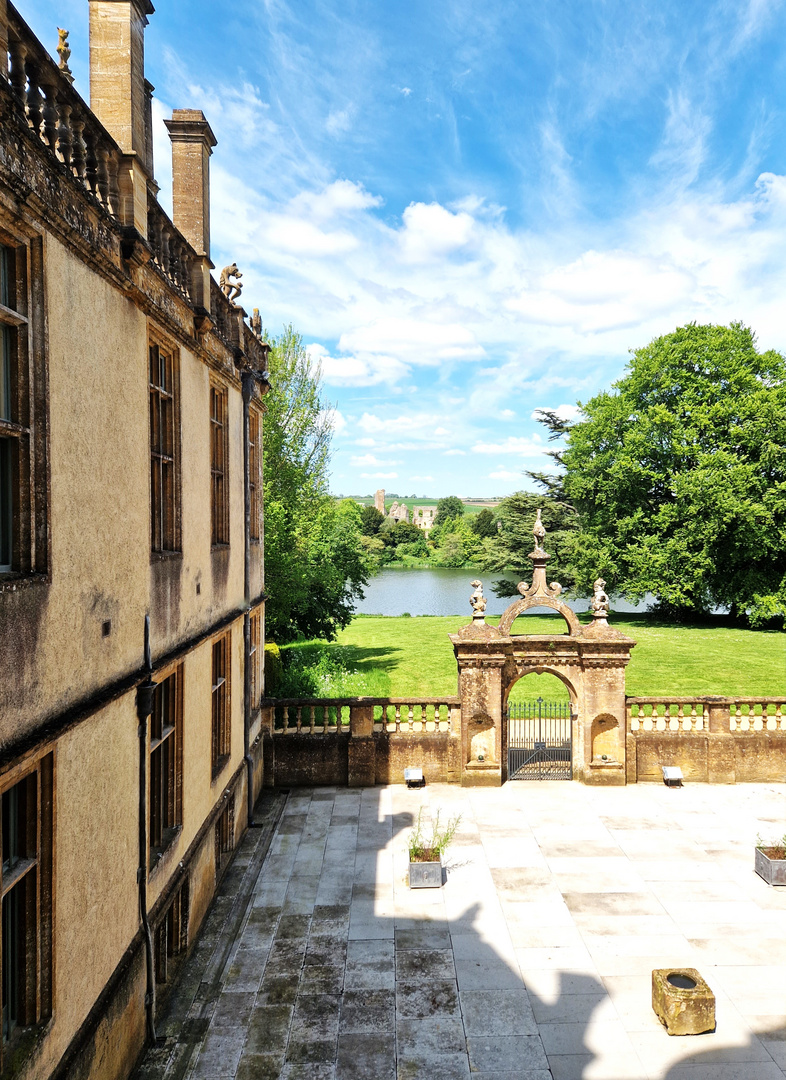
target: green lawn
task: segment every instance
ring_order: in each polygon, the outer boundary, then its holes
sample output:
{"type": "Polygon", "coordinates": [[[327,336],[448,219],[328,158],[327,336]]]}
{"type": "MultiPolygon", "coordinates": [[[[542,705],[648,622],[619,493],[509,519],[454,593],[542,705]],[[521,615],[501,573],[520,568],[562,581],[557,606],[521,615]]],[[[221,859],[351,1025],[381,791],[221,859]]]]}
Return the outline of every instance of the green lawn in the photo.
{"type": "MultiPolygon", "coordinates": [[[[637,641],[626,675],[627,693],[633,696],[673,696],[708,695],[774,696],[786,694],[786,635],[778,632],[752,631],[721,626],[669,626],[652,615],[612,615],[612,624],[637,641]]],[[[457,687],[456,663],[448,636],[468,621],[465,617],[417,617],[411,618],[368,616],[356,618],[339,636],[337,644],[346,647],[347,659],[358,672],[373,672],[373,694],[401,697],[455,694],[457,687]]],[[[554,676],[529,676],[514,688],[514,698],[568,696],[562,685],[554,676]]],[[[515,631],[523,624],[529,633],[560,633],[565,624],[560,617],[537,616],[518,619],[515,631]]]]}

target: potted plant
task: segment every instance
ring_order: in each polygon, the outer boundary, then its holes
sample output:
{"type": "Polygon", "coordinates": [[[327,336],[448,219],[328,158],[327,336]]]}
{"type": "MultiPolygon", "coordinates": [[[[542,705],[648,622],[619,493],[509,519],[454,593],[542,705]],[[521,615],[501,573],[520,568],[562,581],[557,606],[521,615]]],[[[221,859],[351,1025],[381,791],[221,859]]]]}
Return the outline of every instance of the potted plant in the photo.
{"type": "Polygon", "coordinates": [[[755,851],[755,870],[768,884],[776,886],[786,886],[786,833],[779,841],[772,843],[763,843],[760,836],[755,851]]]}
{"type": "Polygon", "coordinates": [[[449,820],[445,826],[440,827],[440,814],[438,810],[432,823],[430,835],[424,831],[421,808],[414,828],[410,835],[408,847],[409,853],[409,888],[417,888],[442,887],[442,869],[441,856],[452,841],[461,819],[460,814],[449,820]]]}

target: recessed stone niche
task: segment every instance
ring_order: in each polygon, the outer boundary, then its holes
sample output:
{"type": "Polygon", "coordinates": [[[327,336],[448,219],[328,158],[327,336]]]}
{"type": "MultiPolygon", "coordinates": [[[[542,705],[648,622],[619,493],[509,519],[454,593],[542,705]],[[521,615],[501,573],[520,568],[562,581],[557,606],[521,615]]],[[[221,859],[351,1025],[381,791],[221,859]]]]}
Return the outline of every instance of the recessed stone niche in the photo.
{"type": "Polygon", "coordinates": [[[487,714],[476,714],[469,723],[469,763],[491,764],[496,763],[495,742],[496,742],[494,721],[487,714]]]}
{"type": "Polygon", "coordinates": [[[612,714],[604,713],[593,718],[591,729],[592,749],[592,763],[601,762],[605,759],[611,762],[616,762],[620,758],[619,739],[619,725],[617,719],[612,714]]]}
{"type": "Polygon", "coordinates": [[[715,996],[698,971],[692,968],[668,968],[652,970],[652,1008],[670,1035],[694,1035],[715,1031],[715,996]]]}

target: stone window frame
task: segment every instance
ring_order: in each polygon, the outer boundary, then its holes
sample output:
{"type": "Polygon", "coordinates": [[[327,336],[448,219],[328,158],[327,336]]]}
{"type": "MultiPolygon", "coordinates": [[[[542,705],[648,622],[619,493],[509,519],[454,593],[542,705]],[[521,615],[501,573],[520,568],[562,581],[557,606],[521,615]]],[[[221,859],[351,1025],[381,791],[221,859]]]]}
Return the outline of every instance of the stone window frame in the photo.
{"type": "Polygon", "coordinates": [[[211,748],[212,780],[216,779],[227,765],[231,752],[231,630],[211,641],[211,748]]]}
{"type": "Polygon", "coordinates": [[[190,906],[189,880],[187,875],[154,930],[154,959],[155,979],[158,984],[165,984],[170,981],[174,973],[169,964],[187,950],[190,906]]]}
{"type": "Polygon", "coordinates": [[[211,548],[228,546],[230,541],[229,522],[229,433],[228,410],[229,402],[228,387],[216,381],[210,380],[210,470],[211,488],[210,495],[211,517],[211,548]]]}
{"type": "Polygon", "coordinates": [[[227,862],[227,856],[234,850],[235,842],[235,798],[232,794],[226,807],[219,816],[215,825],[215,864],[216,876],[227,862]]]}
{"type": "Polygon", "coordinates": [[[262,607],[258,608],[250,613],[249,639],[249,656],[248,660],[251,671],[251,707],[253,711],[259,708],[260,702],[262,675],[262,664],[264,653],[262,646],[262,607]]]}
{"type": "Polygon", "coordinates": [[[156,558],[182,554],[182,494],[180,350],[151,326],[148,333],[148,379],[149,401],[150,467],[150,539],[152,556],[156,558]],[[158,379],[154,381],[153,362],[154,354],[159,363],[158,379]],[[165,377],[161,379],[160,366],[163,358],[165,377]]]}
{"type": "Polygon", "coordinates": [[[19,579],[49,574],[49,487],[47,431],[47,392],[48,378],[45,333],[43,255],[43,238],[37,233],[25,235],[3,224],[0,228],[0,247],[3,251],[3,294],[0,298],[0,380],[4,384],[0,399],[0,436],[0,529],[6,528],[5,543],[0,542],[0,590],[17,587],[19,579]]]}
{"type": "Polygon", "coordinates": [[[252,407],[249,411],[249,452],[248,457],[249,467],[250,511],[250,538],[252,543],[260,543],[262,536],[262,493],[263,489],[262,468],[262,416],[260,412],[252,407]]]}
{"type": "Polygon", "coordinates": [[[182,830],[183,814],[183,724],[184,702],[184,665],[180,663],[166,670],[158,676],[153,697],[153,707],[148,728],[148,843],[149,871],[153,870],[182,830]]]}
{"type": "Polygon", "coordinates": [[[11,769],[0,778],[0,815],[2,819],[2,853],[0,857],[0,892],[2,896],[2,941],[0,945],[2,972],[0,991],[2,1014],[2,1038],[0,1044],[0,1070],[13,1059],[24,1059],[36,1044],[40,1027],[51,1017],[53,1008],[53,955],[54,897],[53,884],[54,840],[55,752],[50,749],[11,769]],[[8,943],[13,934],[15,938],[15,958],[10,961],[8,943]],[[11,1008],[17,1013],[12,1027],[11,1008]]]}

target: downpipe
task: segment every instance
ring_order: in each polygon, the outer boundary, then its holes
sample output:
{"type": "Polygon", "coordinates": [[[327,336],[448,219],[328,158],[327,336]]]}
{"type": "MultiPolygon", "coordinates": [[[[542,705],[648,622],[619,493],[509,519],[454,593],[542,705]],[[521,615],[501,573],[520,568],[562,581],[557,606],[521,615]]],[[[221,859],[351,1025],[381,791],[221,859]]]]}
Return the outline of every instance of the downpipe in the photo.
{"type": "Polygon", "coordinates": [[[251,581],[251,504],[250,481],[250,450],[249,446],[250,426],[250,405],[256,381],[254,372],[250,370],[243,370],[241,376],[243,411],[244,491],[244,621],[243,625],[244,643],[244,760],[246,764],[247,780],[247,827],[253,827],[253,816],[254,806],[253,783],[254,762],[250,752],[250,738],[252,705],[251,700],[251,629],[250,625],[251,581]]]}
{"type": "Polygon", "coordinates": [[[153,710],[153,699],[156,686],[152,679],[152,667],[150,647],[150,618],[146,614],[144,628],[144,657],[146,680],[137,687],[137,702],[139,753],[139,864],[137,873],[140,913],[145,947],[146,969],[146,983],[145,1004],[147,1033],[151,1044],[156,1041],[155,1020],[155,987],[153,938],[148,918],[147,901],[147,801],[147,742],[148,722],[153,710]]]}

